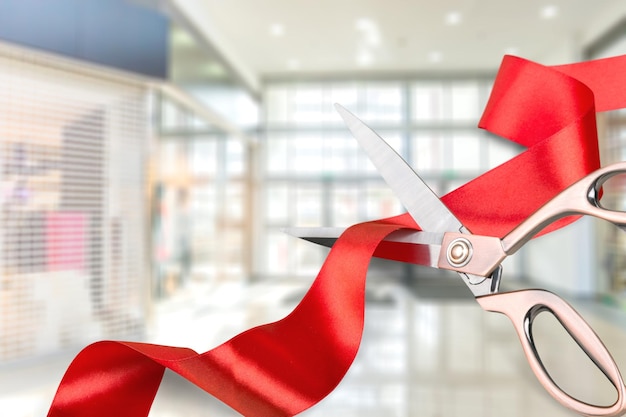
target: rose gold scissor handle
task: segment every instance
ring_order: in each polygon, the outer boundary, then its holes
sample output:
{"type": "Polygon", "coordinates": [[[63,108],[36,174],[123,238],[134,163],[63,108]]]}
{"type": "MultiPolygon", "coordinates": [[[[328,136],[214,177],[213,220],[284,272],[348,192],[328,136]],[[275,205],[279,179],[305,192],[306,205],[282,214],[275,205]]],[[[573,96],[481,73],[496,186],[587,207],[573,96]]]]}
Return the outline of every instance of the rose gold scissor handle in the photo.
{"type": "Polygon", "coordinates": [[[534,213],[502,239],[502,245],[504,252],[508,255],[512,254],[548,225],[560,218],[570,215],[589,215],[606,220],[621,226],[626,226],[626,212],[607,209],[601,206],[599,199],[600,190],[606,181],[619,174],[626,174],[626,162],[619,162],[596,170],[578,181],[559,194],[534,213]]]}
{"type": "Polygon", "coordinates": [[[619,370],[614,360],[598,336],[586,322],[569,304],[553,293],[543,290],[522,290],[479,297],[475,298],[484,310],[505,314],[512,322],[517,333],[530,366],[540,382],[548,392],[563,405],[585,416],[619,416],[626,413],[626,388],[619,370]],[[533,339],[532,326],[536,316],[543,311],[547,311],[553,314],[576,342],[609,380],[617,391],[617,400],[611,406],[598,406],[589,404],[572,397],[560,388],[551,377],[545,368],[539,356],[533,339]]]}

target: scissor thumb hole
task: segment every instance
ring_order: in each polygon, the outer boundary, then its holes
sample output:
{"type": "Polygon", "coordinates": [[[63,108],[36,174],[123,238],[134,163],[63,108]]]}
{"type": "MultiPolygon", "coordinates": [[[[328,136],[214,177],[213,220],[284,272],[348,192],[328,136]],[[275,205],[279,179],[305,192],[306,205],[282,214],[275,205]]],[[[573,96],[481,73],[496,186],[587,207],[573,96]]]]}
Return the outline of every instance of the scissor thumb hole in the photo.
{"type": "Polygon", "coordinates": [[[528,331],[537,356],[545,371],[556,386],[571,397],[585,403],[603,407],[607,407],[617,403],[619,394],[618,390],[594,361],[589,357],[581,346],[563,325],[549,308],[538,308],[530,325],[528,331]]]}
{"type": "MultiPolygon", "coordinates": [[[[616,363],[598,336],[580,315],[566,302],[551,292],[543,290],[521,290],[484,296],[476,298],[482,308],[488,311],[503,313],[511,320],[517,333],[529,364],[539,381],[550,394],[564,406],[586,416],[616,416],[624,414],[626,410],[626,388],[616,363]],[[543,343],[537,340],[543,335],[534,319],[546,312],[556,320],[552,324],[561,329],[559,337],[572,338],[571,343],[577,344],[586,354],[583,359],[576,362],[567,361],[565,365],[570,373],[564,376],[555,376],[555,369],[543,352],[543,359],[537,349],[537,344],[545,344],[542,350],[553,349],[561,354],[556,345],[552,345],[550,339],[544,338],[543,343]],[[578,387],[574,393],[571,386],[563,384],[569,377],[592,392],[598,387],[597,381],[603,381],[602,372],[610,385],[600,384],[600,388],[612,393],[617,392],[615,401],[610,401],[607,396],[597,400],[603,404],[589,404],[589,394],[579,395],[578,387]],[[590,378],[576,371],[584,361],[590,361],[600,370],[599,378],[590,378]],[[557,379],[564,387],[557,385],[557,379]],[[579,400],[574,396],[585,397],[579,400]],[[545,367],[542,360],[546,361],[545,367]]],[[[556,331],[553,327],[546,330],[550,335],[556,331]]]]}

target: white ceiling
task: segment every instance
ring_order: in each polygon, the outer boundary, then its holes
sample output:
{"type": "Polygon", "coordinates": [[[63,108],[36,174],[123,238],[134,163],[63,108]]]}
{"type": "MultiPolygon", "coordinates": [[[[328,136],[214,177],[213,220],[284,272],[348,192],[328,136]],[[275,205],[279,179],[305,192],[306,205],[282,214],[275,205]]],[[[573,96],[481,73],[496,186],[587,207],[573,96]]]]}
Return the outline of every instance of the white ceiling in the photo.
{"type": "Polygon", "coordinates": [[[224,0],[172,0],[172,4],[251,86],[268,76],[291,76],[295,74],[426,71],[431,72],[452,70],[471,71],[496,70],[504,54],[510,53],[547,64],[562,63],[577,59],[582,48],[613,23],[626,15],[626,1],[621,0],[224,0]],[[273,34],[272,30],[283,31],[279,36],[273,34]]]}

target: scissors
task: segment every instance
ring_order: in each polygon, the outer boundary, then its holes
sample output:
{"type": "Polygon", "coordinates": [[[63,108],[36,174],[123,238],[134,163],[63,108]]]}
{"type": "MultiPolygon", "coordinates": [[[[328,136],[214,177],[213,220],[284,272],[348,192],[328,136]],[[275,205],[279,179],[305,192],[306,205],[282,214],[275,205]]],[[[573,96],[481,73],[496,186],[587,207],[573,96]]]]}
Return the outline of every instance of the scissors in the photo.
{"type": "MultiPolygon", "coordinates": [[[[342,106],[335,104],[336,108],[353,135],[364,149],[382,176],[395,193],[408,212],[423,230],[419,231],[403,230],[390,234],[380,245],[402,243],[414,246],[412,262],[431,267],[456,271],[484,310],[504,314],[510,319],[515,329],[530,367],[547,392],[565,407],[585,416],[618,416],[626,413],[626,387],[615,361],[596,333],[570,305],[552,292],[536,289],[500,292],[503,259],[514,253],[546,226],[563,217],[571,215],[589,215],[609,221],[619,226],[626,226],[626,213],[603,208],[599,203],[600,188],[610,177],[626,172],[626,162],[614,164],[591,173],[563,191],[502,238],[472,234],[445,205],[403,158],[374,131],[342,106]],[[533,321],[543,311],[554,315],[569,334],[610,381],[617,391],[617,400],[610,406],[593,405],[572,397],[556,384],[541,361],[533,337],[533,321]]],[[[289,228],[286,233],[326,246],[331,246],[345,229],[337,228],[289,228]]]]}

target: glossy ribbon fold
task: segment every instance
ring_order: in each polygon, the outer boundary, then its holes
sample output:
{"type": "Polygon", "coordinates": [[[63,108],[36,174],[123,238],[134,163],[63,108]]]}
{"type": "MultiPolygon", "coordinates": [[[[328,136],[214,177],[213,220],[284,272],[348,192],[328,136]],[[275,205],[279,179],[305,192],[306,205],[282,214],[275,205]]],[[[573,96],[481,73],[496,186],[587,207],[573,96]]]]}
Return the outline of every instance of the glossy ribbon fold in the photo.
{"type": "MultiPolygon", "coordinates": [[[[89,345],[74,359],[62,380],[49,412],[48,417],[110,416],[147,417],[166,368],[171,369],[246,416],[289,416],[297,414],[320,401],[337,386],[351,365],[358,350],[363,330],[365,281],[369,261],[373,255],[410,262],[410,253],[376,253],[377,245],[390,233],[401,228],[420,229],[411,217],[406,214],[391,218],[359,224],[348,228],[335,244],[310,289],[294,311],[282,320],[245,331],[220,346],[201,354],[189,349],[140,343],[105,341],[89,345]]],[[[595,112],[626,107],[626,56],[555,67],[547,67],[517,57],[505,56],[479,127],[527,147],[526,151],[443,197],[443,201],[473,233],[502,237],[541,206],[571,184],[599,167],[595,112]]],[[[547,232],[563,226],[574,219],[570,218],[557,223],[547,232]]]]}

